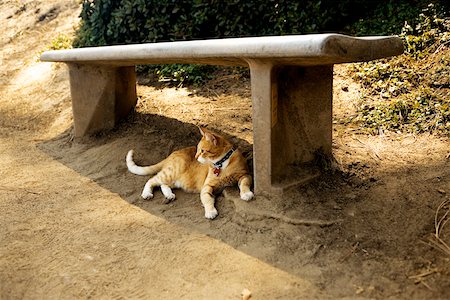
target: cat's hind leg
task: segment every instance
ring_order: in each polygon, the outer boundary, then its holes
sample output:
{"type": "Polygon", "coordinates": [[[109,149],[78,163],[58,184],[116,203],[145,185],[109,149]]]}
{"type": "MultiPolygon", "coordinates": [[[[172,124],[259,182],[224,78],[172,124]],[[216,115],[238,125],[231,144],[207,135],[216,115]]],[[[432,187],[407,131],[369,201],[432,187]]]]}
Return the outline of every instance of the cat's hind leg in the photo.
{"type": "Polygon", "coordinates": [[[240,191],[240,198],[245,201],[247,201],[251,200],[254,196],[253,192],[250,189],[252,182],[252,177],[248,174],[243,176],[239,179],[238,184],[240,191]]]}
{"type": "Polygon", "coordinates": [[[167,185],[166,184],[162,184],[161,186],[161,190],[163,194],[165,197],[166,201],[164,203],[166,204],[175,199],[176,197],[174,193],[173,193],[171,188],[167,185]]]}

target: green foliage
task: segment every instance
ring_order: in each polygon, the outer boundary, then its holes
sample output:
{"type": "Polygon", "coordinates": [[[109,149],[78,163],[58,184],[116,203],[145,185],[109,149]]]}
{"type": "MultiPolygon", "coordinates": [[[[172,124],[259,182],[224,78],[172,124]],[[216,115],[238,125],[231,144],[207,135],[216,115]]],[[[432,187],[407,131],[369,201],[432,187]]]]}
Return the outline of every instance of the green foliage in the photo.
{"type": "MultiPolygon", "coordinates": [[[[443,134],[450,134],[450,80],[450,19],[444,14],[450,10],[448,0],[385,0],[375,1],[353,0],[311,0],[299,1],[277,0],[232,0],[228,1],[208,0],[83,0],[81,16],[82,21],[74,43],[76,47],[214,38],[268,35],[301,34],[320,32],[338,32],[360,35],[376,35],[399,34],[405,44],[405,54],[395,58],[353,65],[351,71],[355,79],[361,82],[364,92],[357,114],[348,121],[358,124],[373,134],[385,130],[415,132],[437,132],[443,134]]],[[[163,65],[159,66],[140,66],[137,71],[155,73],[160,80],[169,80],[181,83],[200,83],[207,79],[214,67],[195,65],[163,65]]]]}
{"type": "Polygon", "coordinates": [[[428,88],[422,88],[410,94],[404,94],[400,97],[387,100],[376,103],[366,102],[362,104],[356,117],[351,121],[363,124],[364,128],[373,134],[378,134],[379,132],[387,130],[397,132],[409,132],[413,133],[434,132],[442,134],[450,134],[450,101],[444,97],[438,95],[428,88]]]}
{"type": "Polygon", "coordinates": [[[428,3],[424,1],[416,0],[409,1],[407,0],[389,0],[379,5],[375,8],[370,16],[366,16],[365,18],[357,20],[351,27],[351,31],[358,35],[364,36],[365,35],[383,35],[398,34],[405,22],[405,21],[414,24],[417,16],[428,3]]]}
{"type": "Polygon", "coordinates": [[[354,78],[360,82],[364,88],[365,95],[361,99],[357,115],[352,118],[351,122],[358,124],[374,134],[384,130],[413,132],[411,133],[434,132],[446,135],[450,135],[450,83],[448,75],[450,71],[450,18],[439,16],[435,7],[431,5],[420,14],[415,28],[406,23],[400,36],[404,40],[405,48],[405,54],[395,58],[358,64],[353,64],[350,68],[354,78]]]}
{"type": "MultiPolygon", "coordinates": [[[[314,0],[297,1],[279,0],[233,0],[227,1],[207,0],[83,0],[82,5],[81,17],[82,21],[73,46],[78,47],[182,40],[267,35],[299,34],[328,31],[341,31],[360,18],[365,18],[375,7],[389,0],[374,1],[352,0],[324,0],[320,1],[314,0]]],[[[198,78],[198,74],[180,76],[180,74],[188,74],[190,67],[180,66],[184,71],[173,71],[175,78],[182,78],[184,83],[198,78]]],[[[166,76],[172,67],[162,66],[156,67],[155,71],[166,76]]],[[[198,73],[198,68],[194,66],[193,73],[198,73]]]]}
{"type": "Polygon", "coordinates": [[[418,16],[418,23],[414,27],[405,22],[405,24],[400,35],[404,40],[405,48],[405,52],[417,58],[421,58],[435,50],[436,50],[434,46],[438,45],[443,42],[450,40],[450,19],[445,19],[444,17],[440,17],[434,5],[430,5],[418,16]]]}
{"type": "Polygon", "coordinates": [[[57,34],[59,35],[52,39],[50,45],[48,45],[43,49],[37,53],[36,60],[37,61],[38,61],[40,56],[44,51],[53,50],[59,50],[68,49],[72,48],[73,38],[64,34],[57,34]]]}
{"type": "Polygon", "coordinates": [[[220,1],[214,0],[186,0],[180,1],[170,0],[147,1],[143,0],[84,0],[81,15],[82,23],[77,35],[75,47],[164,41],[185,40],[201,38],[214,38],[265,35],[276,35],[335,30],[343,28],[343,24],[347,24],[353,3],[365,3],[360,0],[344,0],[340,3],[330,0],[319,1],[247,0],[220,1]]]}
{"type": "Polygon", "coordinates": [[[48,48],[48,50],[59,50],[72,48],[73,38],[74,37],[70,37],[64,34],[59,34],[57,37],[52,40],[50,45],[48,48]]]}
{"type": "Polygon", "coordinates": [[[156,67],[153,65],[139,65],[137,68],[137,72],[140,74],[152,74],[157,75],[158,81],[171,82],[181,85],[188,83],[195,85],[199,85],[212,78],[212,72],[217,68],[214,66],[207,65],[187,64],[168,64],[164,65],[160,65],[156,67]]]}

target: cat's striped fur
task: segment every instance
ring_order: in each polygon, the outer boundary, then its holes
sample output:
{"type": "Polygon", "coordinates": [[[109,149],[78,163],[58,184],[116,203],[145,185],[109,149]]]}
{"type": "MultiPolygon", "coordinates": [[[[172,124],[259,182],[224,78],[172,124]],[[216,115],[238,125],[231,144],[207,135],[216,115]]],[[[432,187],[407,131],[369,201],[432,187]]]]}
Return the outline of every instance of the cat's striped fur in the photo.
{"type": "Polygon", "coordinates": [[[172,188],[181,188],[186,191],[191,192],[200,192],[200,198],[205,210],[205,217],[209,219],[214,219],[218,213],[214,205],[215,200],[214,195],[223,188],[238,183],[241,199],[248,201],[253,198],[253,194],[250,189],[252,181],[247,165],[246,160],[238,149],[234,150],[232,144],[223,137],[205,128],[200,128],[202,138],[196,147],[191,147],[175,151],[162,161],[154,165],[148,166],[137,166],[133,160],[133,150],[129,151],[126,158],[127,167],[130,172],[139,175],[155,175],[148,180],[143,189],[142,196],[145,200],[153,197],[153,187],[160,186],[167,203],[175,199],[175,195],[172,191],[172,188]],[[222,166],[218,169],[217,163],[222,166]]]}

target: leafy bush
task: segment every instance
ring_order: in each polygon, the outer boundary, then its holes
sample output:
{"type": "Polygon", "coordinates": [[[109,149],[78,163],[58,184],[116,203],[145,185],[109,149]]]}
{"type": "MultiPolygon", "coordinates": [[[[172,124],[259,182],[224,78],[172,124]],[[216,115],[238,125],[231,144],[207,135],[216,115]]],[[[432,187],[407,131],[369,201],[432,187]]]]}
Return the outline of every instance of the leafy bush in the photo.
{"type": "Polygon", "coordinates": [[[447,42],[450,38],[450,19],[442,17],[440,17],[434,5],[429,5],[419,16],[417,25],[413,27],[406,22],[400,35],[404,40],[405,48],[405,52],[415,57],[420,58],[436,50],[434,46],[438,46],[443,42],[447,42]]]}
{"type": "Polygon", "coordinates": [[[82,24],[78,32],[78,37],[75,43],[76,47],[148,42],[183,40],[202,38],[209,38],[288,34],[312,32],[342,28],[342,24],[348,17],[350,4],[357,2],[365,2],[360,0],[344,0],[339,4],[332,0],[295,2],[279,0],[235,0],[231,1],[201,0],[182,1],[168,0],[149,1],[141,0],[84,0],[81,14],[82,24]]]}
{"type": "Polygon", "coordinates": [[[141,65],[137,66],[137,73],[142,75],[151,74],[156,75],[158,81],[171,82],[180,85],[187,84],[185,83],[191,84],[198,85],[212,78],[212,73],[217,67],[209,65],[185,64],[167,64],[158,66],[152,65],[141,65]]]}
{"type": "MultiPolygon", "coordinates": [[[[82,3],[81,24],[74,42],[75,47],[167,41],[231,37],[294,34],[337,31],[348,32],[361,31],[363,27],[350,29],[354,23],[359,20],[373,20],[369,17],[374,10],[380,12],[373,24],[377,23],[383,16],[379,7],[386,5],[392,7],[393,12],[387,19],[397,15],[396,6],[392,0],[369,1],[359,0],[324,0],[320,1],[314,0],[297,1],[279,0],[232,0],[228,1],[206,0],[84,0],[82,3]]],[[[166,77],[172,72],[172,78],[187,82],[193,79],[202,81],[198,75],[210,69],[198,66],[190,67],[180,66],[180,71],[175,67],[162,66],[158,67],[139,68],[159,73],[166,77]],[[195,75],[190,74],[191,70],[195,75]]],[[[412,7],[417,7],[425,0],[416,0],[412,1],[400,0],[401,3],[408,3],[412,7]]],[[[369,28],[364,27],[365,33],[370,32],[369,28]]]]}
{"type": "Polygon", "coordinates": [[[450,135],[450,83],[448,75],[450,71],[450,17],[440,16],[435,6],[431,5],[420,14],[414,27],[405,22],[400,37],[404,40],[405,48],[405,54],[395,58],[352,65],[350,70],[354,78],[360,82],[364,88],[364,95],[361,100],[357,114],[350,121],[360,125],[374,134],[384,130],[414,132],[412,133],[435,132],[446,135],[450,135]]]}
{"type": "Polygon", "coordinates": [[[366,35],[383,35],[398,34],[406,21],[414,25],[417,17],[426,6],[428,2],[416,0],[408,1],[400,0],[391,0],[389,1],[384,1],[374,9],[371,15],[365,18],[357,20],[351,27],[351,31],[356,34],[361,36],[366,35]]]}

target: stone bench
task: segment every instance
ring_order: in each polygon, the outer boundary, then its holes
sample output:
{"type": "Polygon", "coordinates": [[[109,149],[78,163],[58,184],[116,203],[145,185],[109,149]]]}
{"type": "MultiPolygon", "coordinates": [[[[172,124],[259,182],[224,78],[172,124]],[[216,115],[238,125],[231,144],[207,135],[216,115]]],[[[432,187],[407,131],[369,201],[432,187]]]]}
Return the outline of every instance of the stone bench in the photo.
{"type": "Polygon", "coordinates": [[[318,149],[325,155],[332,155],[332,94],[333,64],[366,61],[397,55],[403,52],[403,43],[398,37],[371,37],[357,38],[335,34],[235,38],[108,46],[43,52],[40,61],[65,62],[69,67],[75,136],[81,136],[113,127],[119,119],[127,115],[137,103],[135,64],[159,64],[184,63],[250,66],[253,119],[254,154],[254,187],[256,194],[268,194],[279,193],[284,188],[308,179],[311,175],[303,165],[313,160],[318,149]]]}

